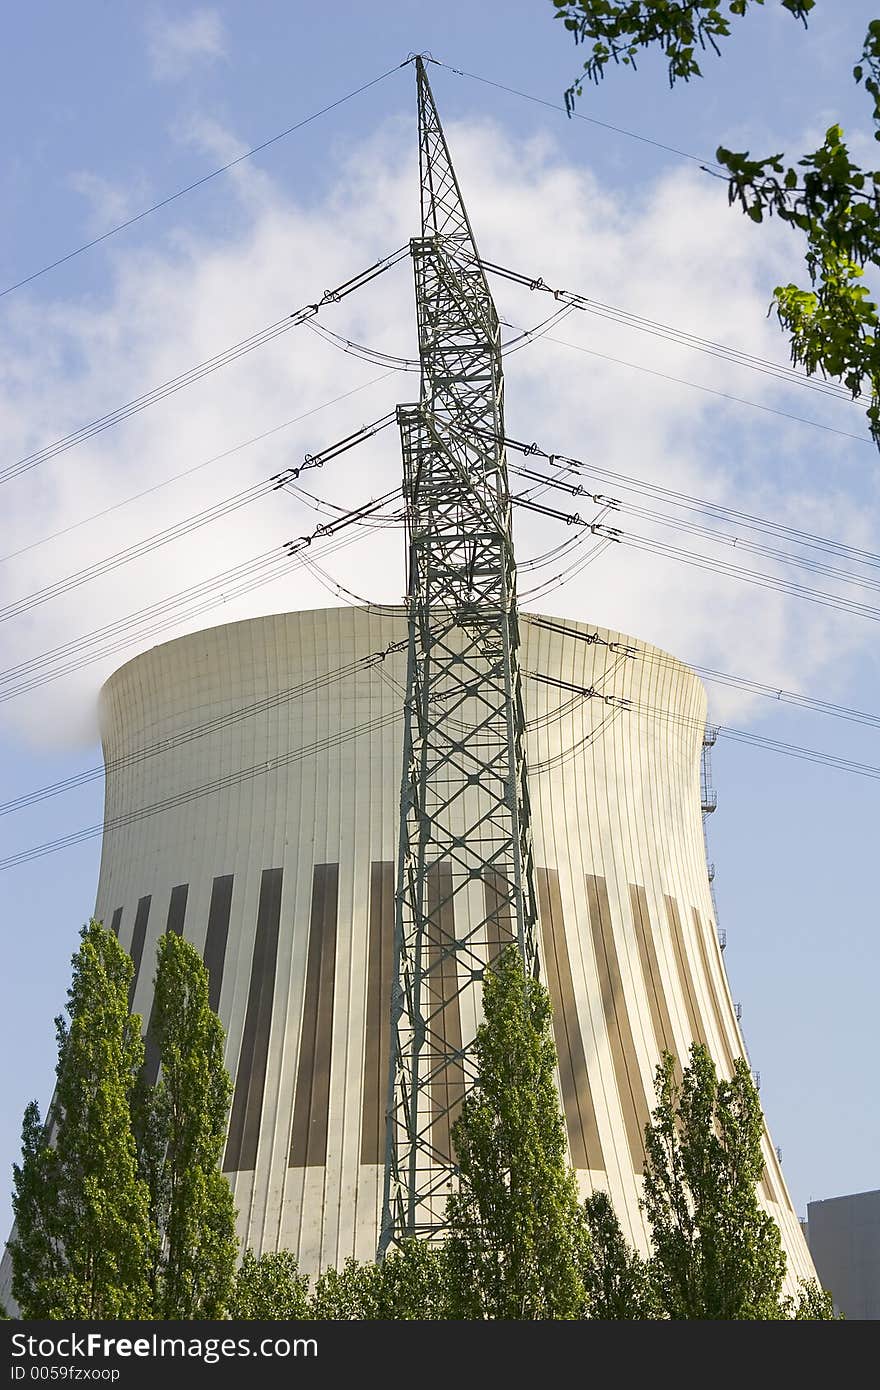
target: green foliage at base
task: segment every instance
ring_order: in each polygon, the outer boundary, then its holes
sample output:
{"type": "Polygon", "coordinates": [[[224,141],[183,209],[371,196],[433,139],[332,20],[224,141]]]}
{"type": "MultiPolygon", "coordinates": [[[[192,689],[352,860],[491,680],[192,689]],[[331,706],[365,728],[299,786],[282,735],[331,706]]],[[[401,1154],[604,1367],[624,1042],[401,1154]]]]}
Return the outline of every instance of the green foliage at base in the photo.
{"type": "Polygon", "coordinates": [[[627,1244],[609,1198],[605,1192],[597,1192],[583,1202],[583,1212],[590,1238],[589,1256],[584,1272],[584,1281],[587,1292],[586,1315],[599,1320],[638,1320],[659,1318],[661,1314],[649,1267],[639,1254],[627,1244]]]}
{"type": "Polygon", "coordinates": [[[160,938],[152,1024],[162,1066],[155,1087],[145,1082],[140,1018],[129,1013],[130,960],[111,933],[92,920],[83,930],[68,998],[69,1024],[57,1019],[59,1049],[55,1098],[45,1126],[34,1102],[25,1110],[21,1164],[15,1167],[13,1293],[25,1317],[96,1319],[394,1320],[501,1319],[833,1319],[833,1300],[815,1281],[802,1281],[797,1296],[781,1297],[785,1263],[778,1227],[758,1205],[763,1118],[747,1065],[739,1060],[731,1081],[719,1080],[706,1049],[695,1046],[680,1081],[672,1056],[665,1055],[656,1075],[657,1103],[646,1136],[644,1206],[653,1239],[649,1260],[628,1246],[607,1194],[599,1191],[580,1203],[555,1086],[556,1058],[547,990],[525,973],[515,947],[505,952],[484,980],[484,1018],[474,1042],[479,1082],[466,1098],[452,1132],[459,1166],[459,1189],[448,1200],[448,1235],[442,1242],[404,1241],[378,1263],[349,1260],[339,1269],[325,1269],[311,1287],[291,1252],[245,1254],[237,1273],[233,1199],[220,1167],[231,1088],[223,1063],[223,1031],[209,1005],[206,970],[192,945],[172,934],[160,938]]]}
{"type": "Polygon", "coordinates": [[[236,1276],[229,1311],[229,1317],[246,1320],[302,1320],[310,1317],[308,1279],[300,1274],[295,1256],[289,1251],[267,1253],[257,1259],[249,1248],[245,1254],[236,1276]]]}
{"type": "Polygon", "coordinates": [[[137,1171],[136,1147],[131,1124],[131,1100],[144,1057],[139,1018],[129,1014],[128,991],[133,971],[130,959],[102,924],[92,921],[82,930],[80,947],[75,955],[67,1006],[70,1023],[56,1019],[58,1050],[55,1099],[45,1127],[35,1101],[27,1107],[23,1125],[21,1166],[15,1165],[13,1204],[18,1234],[10,1243],[13,1265],[12,1293],[26,1318],[118,1319],[139,1317],[150,1303],[149,1270],[151,1239],[148,1189],[137,1171]]]}
{"type": "Polygon", "coordinates": [[[647,1129],[643,1203],[652,1235],[651,1276],[663,1313],[673,1319],[770,1319],[779,1317],[785,1262],[778,1225],[759,1206],[756,1189],[764,1170],[762,1151],[763,1118],[757,1093],[745,1060],[737,1058],[732,1080],[719,1080],[707,1048],[694,1044],[680,1083],[676,1079],[674,1058],[665,1053],[656,1073],[657,1108],[647,1129]]]}
{"type": "Polygon", "coordinates": [[[459,1165],[459,1188],[448,1201],[449,1232],[447,1250],[453,1316],[465,1318],[547,1319],[579,1317],[586,1299],[582,1273],[587,1259],[588,1239],[573,1172],[568,1163],[565,1134],[555,1083],[556,1057],[548,992],[537,980],[526,976],[516,947],[509,947],[485,978],[483,994],[484,1020],[477,1032],[474,1049],[479,1082],[466,1098],[452,1134],[459,1165]]]}
{"type": "Polygon", "coordinates": [[[167,1319],[221,1318],[231,1293],[238,1250],[232,1194],[226,1177],[219,1171],[232,1088],[223,1060],[224,1029],[209,1004],[207,971],[196,948],[180,936],[170,932],[158,940],[152,1024],[162,1067],[156,1086],[141,1086],[135,1111],[140,1168],[150,1191],[150,1212],[154,1232],[151,1277],[155,1316],[167,1319]]]}
{"type": "Polygon", "coordinates": [[[815,1279],[806,1280],[800,1279],[797,1297],[789,1297],[783,1300],[783,1317],[795,1320],[845,1320],[843,1314],[835,1314],[832,1294],[821,1287],[815,1279]]]}
{"type": "Polygon", "coordinates": [[[219,1168],[231,1088],[223,1063],[223,1031],[208,1004],[207,972],[195,948],[172,933],[159,940],[153,1023],[162,1069],[157,1086],[146,1085],[140,1016],[128,1012],[133,964],[112,933],[93,920],[83,930],[68,997],[69,1024],[57,1019],[58,1052],[55,1097],[45,1126],[35,1101],[24,1112],[21,1164],[14,1168],[15,1237],[11,1242],[14,1296],[24,1317],[98,1319],[223,1317],[229,1299],[237,1254],[231,1189],[219,1168]]]}

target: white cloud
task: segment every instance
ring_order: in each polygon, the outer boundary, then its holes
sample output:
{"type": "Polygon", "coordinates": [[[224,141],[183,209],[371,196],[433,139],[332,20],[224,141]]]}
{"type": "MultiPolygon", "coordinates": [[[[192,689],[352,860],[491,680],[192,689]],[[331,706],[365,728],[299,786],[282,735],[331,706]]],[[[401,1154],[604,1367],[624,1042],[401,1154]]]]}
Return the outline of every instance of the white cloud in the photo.
{"type": "Polygon", "coordinates": [[[178,80],[187,75],[197,63],[214,61],[225,56],[226,48],[224,30],[221,18],[215,10],[208,8],[199,8],[186,15],[173,17],[162,13],[154,13],[147,21],[148,55],[153,75],[159,80],[178,80]]]}
{"type": "MultiPolygon", "coordinates": [[[[323,200],[285,194],[263,173],[229,181],[233,232],[176,234],[147,252],[114,245],[112,285],[104,302],[29,308],[23,299],[0,339],[9,372],[0,382],[0,426],[10,459],[26,454],[290,313],[406,241],[417,225],[417,173],[410,126],[392,123],[356,149],[323,200]]],[[[605,468],[863,544],[871,542],[871,515],[846,502],[842,480],[856,446],[824,437],[821,470],[803,466],[812,432],[606,360],[610,356],[807,415],[820,415],[821,399],[803,392],[782,396],[771,380],[588,314],[575,314],[551,335],[604,355],[590,356],[542,339],[508,359],[508,432],[605,468]]],[[[635,203],[604,194],[588,170],[572,167],[544,139],[515,145],[490,124],[451,126],[448,135],[481,250],[490,259],[689,331],[785,361],[778,332],[765,316],[769,289],[785,271],[791,245],[777,228],[757,240],[726,205],[723,188],[689,171],[665,175],[635,203]]],[[[19,548],[381,375],[383,370],[341,352],[300,327],[232,365],[6,486],[0,555],[19,548]]],[[[542,610],[618,628],[698,663],[835,698],[845,685],[848,660],[865,638],[861,621],[619,545],[536,605],[542,610]]],[[[289,466],[417,394],[418,378],[401,374],[372,386],[289,429],[0,566],[0,606],[80,569],[289,466]]],[[[321,516],[283,493],[269,497],[0,626],[0,676],[46,651],[197,583],[314,528],[321,516]]],[[[284,566],[277,582],[150,636],[132,632],[130,645],[0,706],[0,718],[34,742],[93,735],[97,689],[108,673],[145,646],[215,622],[339,601],[310,572],[284,566]]],[[[416,355],[411,275],[407,262],[323,314],[320,321],[343,336],[393,354],[416,355]]],[[[301,480],[312,491],[343,508],[378,495],[400,480],[399,442],[391,430],[301,480]]],[[[351,590],[385,602],[399,600],[405,585],[401,533],[380,531],[329,557],[326,568],[351,590]]],[[[525,327],[549,314],[554,301],[500,282],[495,290],[502,317],[525,327]]],[[[568,533],[519,513],[516,538],[521,561],[560,542],[568,533]]],[[[734,690],[715,703],[715,716],[738,721],[761,710],[734,690]]],[[[630,532],[652,533],[650,523],[623,512],[614,522],[630,532]]],[[[859,431],[859,412],[840,405],[833,421],[859,431]]],[[[674,544],[711,550],[710,542],[663,533],[674,544]]],[[[582,500],[547,494],[562,510],[585,510],[582,500]]],[[[231,135],[205,126],[204,138],[235,148],[231,135]]],[[[752,568],[775,571],[774,561],[752,559],[752,568]]],[[[614,493],[614,483],[598,477],[597,491],[614,493]]],[[[520,585],[526,596],[534,580],[526,569],[520,585]]]]}
{"type": "Polygon", "coordinates": [[[90,210],[87,226],[91,234],[100,235],[108,229],[125,221],[142,210],[149,201],[148,185],[145,179],[138,177],[129,177],[124,186],[110,181],[91,171],[84,170],[72,174],[68,180],[70,187],[86,199],[90,210]]]}

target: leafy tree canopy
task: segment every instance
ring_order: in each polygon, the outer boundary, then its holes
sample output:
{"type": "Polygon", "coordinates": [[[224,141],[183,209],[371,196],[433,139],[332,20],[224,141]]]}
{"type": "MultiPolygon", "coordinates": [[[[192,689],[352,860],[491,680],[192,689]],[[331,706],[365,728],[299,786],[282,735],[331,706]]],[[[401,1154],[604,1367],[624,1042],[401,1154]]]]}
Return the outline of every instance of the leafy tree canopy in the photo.
{"type": "Polygon", "coordinates": [[[785,1317],[795,1320],[844,1320],[844,1314],[835,1314],[832,1294],[821,1287],[815,1279],[806,1280],[800,1279],[798,1296],[783,1299],[783,1313],[785,1317]]]}
{"type": "Polygon", "coordinates": [[[672,1319],[775,1320],[784,1315],[780,1297],[786,1262],[777,1223],[759,1207],[756,1190],[764,1169],[761,1145],[763,1119],[757,1092],[744,1059],[737,1059],[732,1080],[720,1080],[706,1047],[694,1044],[680,1082],[676,1078],[674,1059],[666,1053],[656,1071],[657,1105],[647,1128],[643,1203],[652,1234],[651,1278],[663,1313],[672,1319]]]}
{"type": "Polygon", "coordinates": [[[583,1211],[590,1238],[589,1257],[584,1273],[587,1296],[587,1312],[590,1318],[604,1320],[640,1320],[658,1318],[660,1314],[658,1301],[653,1288],[649,1265],[626,1241],[608,1195],[599,1190],[584,1201],[583,1211]]]}
{"type": "Polygon", "coordinates": [[[447,1247],[453,1317],[519,1319],[579,1318],[585,1302],[583,1274],[589,1242],[570,1165],[555,1084],[556,1052],[551,1029],[549,996],[543,985],[525,974],[517,949],[511,945],[485,978],[483,994],[484,1018],[473,1043],[479,1083],[467,1097],[452,1132],[460,1173],[460,1187],[448,1202],[449,1232],[447,1247]]]}
{"type": "Polygon", "coordinates": [[[296,1257],[289,1251],[269,1252],[257,1259],[252,1250],[247,1249],[236,1276],[230,1306],[230,1317],[243,1320],[304,1320],[311,1317],[307,1276],[300,1274],[296,1257]]]}
{"type": "Polygon", "coordinates": [[[232,1288],[237,1252],[234,1205],[229,1183],[219,1168],[232,1089],[224,1064],[224,1033],[218,1017],[210,1007],[207,971],[195,947],[180,936],[170,932],[159,939],[151,1026],[152,1040],[162,1064],[156,1086],[142,1086],[136,1111],[140,1167],[149,1187],[155,1236],[151,1278],[156,1316],[168,1319],[216,1318],[222,1316],[232,1288]]]}
{"type": "MultiPolygon", "coordinates": [[[[781,151],[757,158],[719,146],[715,157],[728,174],[728,198],[757,223],[773,215],[804,233],[808,289],[791,284],[775,287],[773,300],[780,323],[789,336],[792,361],[813,375],[816,371],[841,380],[855,398],[864,399],[872,435],[880,448],[880,350],[877,306],[863,282],[865,267],[880,265],[880,169],[863,169],[851,158],[841,125],[832,123],[818,149],[791,163],[781,151]]],[[[552,0],[558,16],[578,44],[590,45],[583,74],[565,93],[570,112],[586,81],[601,82],[610,63],[635,68],[639,52],[654,49],[666,57],[670,84],[701,76],[700,55],[708,50],[718,55],[734,21],[740,21],[765,0],[689,0],[552,0]]],[[[871,21],[851,76],[870,97],[875,139],[880,140],[880,21],[871,21]]],[[[779,0],[781,7],[806,25],[817,0],[779,0]]]]}
{"type": "Polygon", "coordinates": [[[69,1022],[56,1018],[58,1053],[55,1097],[45,1126],[34,1101],[25,1110],[21,1164],[14,1167],[15,1238],[10,1243],[13,1265],[12,1291],[25,1318],[127,1319],[141,1317],[150,1305],[149,1268],[153,1237],[147,1185],[138,1174],[131,1118],[131,1102],[144,1054],[139,1016],[129,1014],[128,991],[133,971],[131,960],[101,923],[91,920],[82,930],[80,947],[75,955],[67,1006],[69,1022]]]}

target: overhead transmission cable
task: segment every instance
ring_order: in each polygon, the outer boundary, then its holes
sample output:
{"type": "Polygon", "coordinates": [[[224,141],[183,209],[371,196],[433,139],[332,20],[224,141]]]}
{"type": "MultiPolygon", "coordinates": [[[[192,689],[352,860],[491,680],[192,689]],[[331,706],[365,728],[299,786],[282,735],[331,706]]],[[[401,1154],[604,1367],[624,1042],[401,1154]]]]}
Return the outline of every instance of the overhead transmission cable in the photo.
{"type": "Polygon", "coordinates": [[[199,463],[166,478],[148,488],[120,500],[70,525],[31,542],[0,557],[0,563],[5,563],[42,545],[46,544],[128,505],[198,472],[303,421],[313,415],[392,377],[393,372],[386,372],[296,416],[235,445],[199,463]]]}
{"type": "Polygon", "coordinates": [[[612,480],[616,487],[639,494],[655,497],[669,505],[746,526],[752,530],[774,534],[797,543],[880,569],[880,553],[857,547],[837,539],[828,537],[703,498],[602,467],[594,463],[560,453],[549,452],[534,442],[527,443],[505,436],[504,445],[526,456],[534,456],[546,459],[560,477],[565,470],[592,474],[600,478],[612,480]]]}
{"type": "Polygon", "coordinates": [[[282,484],[271,478],[260,482],[111,555],[0,608],[0,622],[7,621],[108,573],[167,544],[192,534],[202,527],[233,513],[280,488],[282,484]]]}
{"type": "Polygon", "coordinates": [[[268,773],[299,762],[316,753],[340,746],[367,733],[375,733],[402,720],[402,710],[393,711],[316,740],[311,744],[294,748],[267,761],[233,772],[180,792],[132,812],[124,813],[28,850],[24,850],[0,860],[0,872],[102,834],[106,836],[135,822],[185,806],[205,796],[243,784],[268,773]]]}
{"type": "MultiPolygon", "coordinates": [[[[104,834],[109,834],[137,821],[181,807],[210,794],[242,784],[369,733],[375,733],[400,721],[403,713],[395,710],[348,729],[344,729],[266,761],[224,775],[174,794],[159,801],[10,855],[0,861],[0,872],[104,834]]],[[[579,693],[585,699],[600,699],[609,709],[598,728],[592,728],[574,745],[551,756],[530,769],[538,776],[574,756],[583,747],[595,741],[611,722],[627,711],[697,730],[703,730],[703,721],[663,708],[602,692],[595,687],[582,687],[534,672],[527,672],[529,678],[579,693]]],[[[726,726],[720,725],[717,730],[719,736],[844,772],[880,780],[880,767],[726,726]]],[[[386,652],[404,647],[402,642],[387,648],[386,652]]],[[[378,654],[370,654],[374,661],[380,659],[378,654]]],[[[570,636],[582,636],[572,631],[570,636]]],[[[380,677],[385,674],[377,667],[380,677]]]]}
{"type": "Polygon", "coordinates": [[[303,682],[206,720],[107,760],[105,765],[93,765],[59,781],[20,795],[0,804],[0,816],[5,816],[95,780],[106,774],[108,778],[118,772],[162,754],[166,754],[207,735],[222,732],[246,719],[269,713],[311,694],[317,694],[341,680],[384,660],[388,654],[406,648],[407,638],[303,682]]]}
{"type": "Polygon", "coordinates": [[[338,302],[396,265],[410,253],[408,245],[381,259],[364,271],[332,289],[326,290],[318,301],[304,306],[247,338],[240,341],[212,357],[159,385],[103,416],[84,425],[38,450],[21,458],[0,471],[0,485],[36,467],[207,376],[284,333],[314,318],[326,305],[338,302]]]}
{"type": "Polygon", "coordinates": [[[868,398],[861,395],[854,396],[844,385],[806,374],[794,368],[641,316],[573,291],[548,285],[542,277],[528,276],[482,259],[481,266],[489,273],[534,291],[551,295],[557,303],[568,305],[572,308],[675,343],[777,379],[785,384],[800,386],[849,403],[868,404],[868,398]]]}
{"type": "MultiPolygon", "coordinates": [[[[100,778],[164,753],[170,752],[207,734],[219,732],[250,717],[268,713],[293,700],[318,692],[362,668],[381,664],[387,655],[405,648],[407,639],[402,640],[309,680],[211,718],[109,760],[105,766],[93,765],[61,780],[24,793],[0,804],[0,816],[5,816],[100,778]]],[[[640,644],[623,644],[603,638],[598,632],[584,632],[552,618],[522,612],[521,623],[565,638],[608,647],[614,659],[611,669],[606,667],[598,681],[602,686],[623,660],[634,659],[641,664],[673,668],[684,666],[702,678],[810,712],[880,729],[880,713],[860,710],[693,663],[684,663],[659,651],[647,649],[640,644]]],[[[587,688],[529,671],[529,678],[584,695],[587,688]]],[[[366,604],[367,609],[403,618],[402,606],[366,604]]]]}
{"type": "MultiPolygon", "coordinates": [[[[877,717],[862,711],[851,710],[823,701],[815,701],[794,692],[783,691],[771,686],[706,668],[694,667],[696,671],[709,679],[732,685],[785,702],[865,723],[879,722],[877,717]]],[[[351,449],[389,426],[394,421],[394,414],[390,412],[378,420],[358,430],[315,455],[307,455],[302,465],[273,476],[272,484],[296,492],[303,492],[294,481],[305,468],[322,466],[325,462],[351,449]]],[[[403,513],[382,514],[380,508],[399,495],[400,490],[396,488],[377,501],[353,513],[343,512],[333,504],[325,504],[311,494],[303,494],[310,502],[330,507],[341,514],[340,521],[347,525],[352,521],[357,521],[359,525],[396,524],[402,519],[403,513]]],[[[548,455],[535,444],[526,445],[511,439],[506,439],[505,444],[526,454],[540,454],[553,462],[557,469],[556,474],[550,478],[543,474],[533,473],[526,469],[511,469],[515,473],[519,472],[542,490],[559,482],[561,473],[576,468],[587,467],[582,462],[563,455],[548,455]]],[[[600,534],[605,528],[595,522],[585,524],[579,516],[559,512],[555,509],[542,506],[533,502],[534,493],[540,489],[534,485],[526,495],[512,499],[519,505],[529,506],[534,510],[557,519],[564,519],[569,524],[577,524],[583,529],[595,530],[600,534]]],[[[296,550],[304,541],[307,547],[315,537],[325,537],[342,527],[335,523],[318,527],[311,537],[300,538],[300,542],[289,543],[288,552],[290,556],[298,554],[311,569],[314,563],[306,549],[296,550]]],[[[375,605],[339,585],[318,565],[314,565],[314,570],[336,590],[347,594],[357,602],[377,611],[398,612],[398,607],[375,605]]],[[[691,504],[712,509],[727,514],[732,510],[665,489],[657,489],[661,492],[675,498],[680,505],[691,504]]],[[[594,502],[608,505],[618,501],[603,494],[590,494],[582,487],[562,482],[564,489],[581,495],[589,495],[594,502]]],[[[781,528],[799,538],[806,538],[825,548],[832,548],[838,544],[824,537],[818,537],[811,533],[798,532],[793,528],[781,528]]],[[[244,578],[249,587],[254,587],[249,574],[254,562],[245,562],[244,566],[235,568],[231,573],[236,582],[242,578],[242,570],[246,571],[244,578]]],[[[88,634],[67,647],[75,648],[97,636],[103,637],[107,630],[101,630],[98,634],[88,634]]],[[[761,526],[774,526],[762,518],[756,518],[744,513],[731,513],[744,517],[761,526]]],[[[566,550],[577,537],[570,540],[548,552],[552,556],[566,550]]],[[[544,620],[524,615],[524,621],[540,623],[545,626],[554,626],[550,620],[544,620]]],[[[175,595],[170,602],[174,603],[182,598],[190,600],[194,592],[190,590],[181,595],[175,595]]],[[[212,587],[218,582],[224,582],[230,577],[228,573],[207,582],[212,587]]],[[[858,555],[865,556],[870,563],[878,559],[871,552],[857,551],[858,555]]],[[[609,536],[604,543],[610,545],[617,535],[609,529],[609,536]]],[[[155,611],[155,607],[133,616],[137,618],[155,611]]],[[[0,679],[9,678],[10,672],[2,672],[0,679]]],[[[196,586],[200,598],[204,586],[196,586]]],[[[21,668],[14,668],[12,674],[21,674],[21,668]]],[[[263,557],[256,557],[260,570],[263,557]]],[[[167,599],[160,607],[164,609],[169,604],[167,599]]],[[[551,583],[559,582],[559,577],[555,575],[551,583]]],[[[45,656],[55,656],[59,648],[45,656]]],[[[645,654],[644,659],[651,660],[656,658],[645,654]]],[[[638,484],[648,490],[652,485],[638,484]]],[[[563,627],[555,625],[563,632],[569,632],[563,627]]],[[[87,660],[97,659],[92,653],[87,660]]],[[[225,592],[220,601],[229,596],[225,592]]],[[[53,673],[51,678],[64,672],[53,673]]],[[[258,582],[265,582],[261,575],[258,582]]],[[[125,644],[134,639],[126,638],[125,644]]],[[[128,626],[128,620],[122,620],[128,626]]],[[[594,558],[591,554],[587,560],[594,558]]],[[[851,550],[856,548],[844,547],[851,550]]]]}
{"type": "MultiPolygon", "coordinates": [[[[275,474],[173,525],[86,567],[79,571],[18,599],[0,609],[0,622],[6,621],[108,573],[167,544],[189,535],[204,526],[281,489],[290,490],[290,485],[303,471],[323,467],[327,454],[319,457],[308,455],[302,464],[275,474]]],[[[392,413],[377,425],[365,427],[350,438],[357,441],[385,427],[395,419],[392,413]]],[[[328,505],[299,491],[300,500],[305,497],[311,505],[321,507],[328,505]]],[[[348,509],[333,506],[333,511],[340,515],[348,515],[348,509]]],[[[336,449],[329,457],[334,457],[343,449],[336,449]]],[[[378,525],[389,519],[379,517],[378,525]]]]}
{"type": "MultiPolygon", "coordinates": [[[[315,321],[310,321],[307,326],[320,338],[344,352],[376,365],[386,366],[396,371],[417,373],[421,371],[421,360],[385,352],[344,337],[315,321]]],[[[502,356],[507,356],[521,349],[546,333],[575,309],[574,305],[563,305],[552,314],[529,329],[518,331],[517,336],[504,344],[502,348],[502,356]]]]}
{"type": "Polygon", "coordinates": [[[674,384],[681,385],[725,400],[845,438],[876,448],[874,441],[869,437],[838,428],[807,417],[756,402],[740,396],[682,378],[581,345],[557,338],[548,332],[542,336],[545,343],[550,343],[634,370],[674,384]]]}
{"type": "Polygon", "coordinates": [[[315,541],[330,540],[330,545],[321,549],[328,553],[344,542],[333,538],[346,527],[365,525],[373,512],[380,512],[397,493],[395,488],[381,497],[332,521],[323,523],[311,533],[269,550],[162,600],[0,672],[0,702],[11,699],[125,647],[179,624],[287,574],[291,560],[298,561],[300,555],[315,541]]]}
{"type": "MultiPolygon", "coordinates": [[[[672,528],[690,528],[694,525],[621,499],[592,491],[590,486],[575,485],[564,479],[563,473],[587,473],[611,480],[624,491],[657,498],[666,505],[718,521],[728,521],[740,527],[791,542],[874,569],[880,569],[880,553],[796,527],[703,498],[648,482],[559,453],[548,453],[537,444],[504,437],[506,447],[527,456],[534,455],[547,460],[556,471],[552,479],[522,467],[512,466],[511,473],[531,481],[539,480],[548,488],[562,489],[572,496],[586,496],[595,502],[605,502],[615,510],[624,509],[672,528]]],[[[820,567],[819,573],[828,573],[873,587],[873,581],[862,581],[850,571],[820,567]]],[[[721,541],[727,539],[705,527],[698,527],[699,534],[714,535],[721,541]]],[[[802,555],[796,561],[809,567],[811,563],[802,555]]]]}
{"type": "Polygon", "coordinates": [[[880,621],[880,608],[811,588],[778,576],[734,565],[717,557],[682,550],[650,537],[586,520],[576,513],[572,513],[525,501],[514,495],[511,499],[514,505],[520,505],[545,516],[584,528],[611,541],[664,556],[694,567],[736,578],[744,582],[800,598],[813,603],[880,621]]]}
{"type": "MultiPolygon", "coordinates": [[[[650,650],[638,643],[627,647],[627,653],[642,663],[673,669],[684,667],[705,679],[783,703],[792,705],[803,710],[880,729],[880,713],[861,710],[813,697],[740,675],[735,675],[681,660],[656,650],[650,650]]],[[[524,613],[520,615],[521,623],[551,632],[568,639],[593,644],[597,639],[593,633],[584,633],[562,621],[540,615],[524,613]]]]}
{"type": "Polygon", "coordinates": [[[436,59],[427,54],[424,59],[454,74],[510,94],[522,99],[551,109],[576,120],[580,120],[696,163],[718,171],[722,167],[709,159],[679,149],[646,136],[584,114],[580,112],[567,110],[564,104],[554,102],[526,93],[494,80],[469,72],[436,59]]]}
{"type": "MultiPolygon", "coordinates": [[[[318,689],[338,678],[342,678],[362,664],[373,664],[406,644],[400,642],[321,677],[212,719],[111,761],[106,767],[109,772],[171,749],[202,735],[221,729],[246,717],[266,711],[292,698],[318,689]]],[[[689,668],[705,678],[811,711],[879,728],[880,715],[849,708],[709,668],[693,665],[689,668]]],[[[584,633],[555,620],[538,615],[522,614],[525,624],[569,638],[607,646],[616,656],[611,672],[626,658],[635,658],[644,663],[677,666],[681,664],[673,658],[640,647],[605,639],[596,632],[584,633]]],[[[102,767],[92,767],[61,781],[22,795],[0,805],[0,815],[4,815],[86,783],[101,775],[102,767]]],[[[606,702],[625,707],[632,702],[617,696],[608,697],[600,689],[577,686],[554,677],[528,672],[529,676],[543,683],[574,691],[581,695],[600,694],[606,702]]],[[[796,747],[744,731],[726,731],[746,741],[782,747],[786,752],[796,747]]],[[[805,750],[813,760],[823,759],[836,767],[840,761],[817,750],[805,750]]],[[[400,615],[400,607],[367,603],[368,609],[400,615]]],[[[549,713],[554,718],[566,712],[568,705],[549,713]]],[[[610,678],[607,667],[600,677],[600,686],[610,678]]],[[[545,720],[532,720],[529,727],[534,728],[545,720]]]]}
{"type": "MultiPolygon", "coordinates": [[[[226,163],[210,171],[88,241],[78,246],[0,290],[0,299],[47,274],[201,187],[384,81],[414,60],[409,57],[376,77],[250,148],[226,163]]],[[[570,113],[573,118],[711,168],[720,169],[713,161],[662,143],[652,138],[575,111],[570,113]]],[[[432,58],[425,59],[454,74],[506,92],[519,98],[566,114],[564,106],[518,90],[432,58]]]]}
{"type": "MultiPolygon", "coordinates": [[[[671,530],[706,538],[717,544],[734,547],[738,550],[764,556],[861,589],[880,591],[880,579],[856,575],[852,571],[825,564],[812,558],[758,543],[740,535],[729,535],[704,525],[668,515],[650,508],[644,508],[616,498],[608,498],[602,512],[592,519],[591,527],[612,509],[616,515],[630,514],[671,530]]],[[[547,479],[546,488],[564,491],[575,496],[583,495],[597,497],[585,489],[560,479],[547,479]]],[[[528,470],[511,467],[510,472],[515,476],[533,478],[541,476],[528,470]]],[[[516,498],[520,505],[528,505],[529,499],[520,493],[516,498]]]]}
{"type": "Polygon", "coordinates": [[[228,171],[378,84],[413,60],[409,58],[290,126],[249,149],[245,152],[114,226],[98,236],[66,253],[55,260],[0,290],[0,297],[7,295],[64,264],[140,221],[228,171]]]}

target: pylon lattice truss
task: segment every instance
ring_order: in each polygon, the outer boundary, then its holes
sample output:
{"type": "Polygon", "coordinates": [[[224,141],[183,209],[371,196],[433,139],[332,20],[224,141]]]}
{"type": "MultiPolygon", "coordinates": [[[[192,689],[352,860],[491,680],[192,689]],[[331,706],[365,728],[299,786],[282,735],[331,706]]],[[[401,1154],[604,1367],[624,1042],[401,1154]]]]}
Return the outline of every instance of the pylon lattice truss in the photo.
{"type": "Polygon", "coordinates": [[[444,1230],[446,1201],[457,1174],[449,1131],[475,1079],[472,1040],[481,1011],[482,974],[509,942],[516,941],[528,970],[537,974],[536,911],[524,745],[514,553],[504,435],[500,328],[421,58],[417,62],[422,234],[412,242],[421,368],[420,402],[397,409],[402,445],[409,548],[409,643],[395,931],[396,945],[384,1206],[380,1250],[409,1235],[432,1236],[444,1230]]]}

